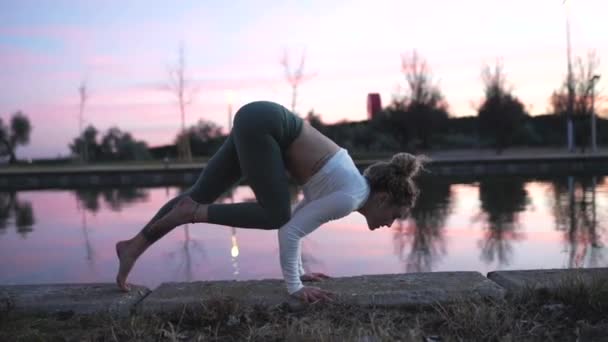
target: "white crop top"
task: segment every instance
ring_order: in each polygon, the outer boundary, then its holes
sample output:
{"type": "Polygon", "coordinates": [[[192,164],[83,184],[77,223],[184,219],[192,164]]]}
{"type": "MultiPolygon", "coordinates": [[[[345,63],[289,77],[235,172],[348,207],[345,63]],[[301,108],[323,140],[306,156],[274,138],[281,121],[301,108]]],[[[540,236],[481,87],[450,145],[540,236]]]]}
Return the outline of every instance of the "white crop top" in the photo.
{"type": "Polygon", "coordinates": [[[303,287],[300,277],[304,272],[301,259],[300,239],[313,231],[324,223],[344,217],[361,207],[366,201],[370,191],[367,181],[357,168],[346,149],[342,148],[333,155],[320,170],[313,175],[303,186],[304,199],[295,206],[290,220],[278,230],[278,235],[281,267],[289,294],[293,294],[303,287]]]}

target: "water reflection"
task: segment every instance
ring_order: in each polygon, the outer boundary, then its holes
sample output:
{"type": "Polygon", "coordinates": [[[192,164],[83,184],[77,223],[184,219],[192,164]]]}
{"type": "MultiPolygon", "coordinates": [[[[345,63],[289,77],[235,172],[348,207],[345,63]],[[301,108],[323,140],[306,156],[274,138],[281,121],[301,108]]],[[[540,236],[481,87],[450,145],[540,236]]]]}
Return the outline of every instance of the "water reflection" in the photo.
{"type": "MultiPolygon", "coordinates": [[[[174,276],[182,275],[180,277],[186,281],[190,281],[194,278],[193,261],[193,257],[199,261],[204,261],[207,257],[203,242],[199,239],[191,237],[189,224],[183,226],[184,237],[183,241],[178,243],[180,245],[173,251],[166,254],[171,259],[177,261],[177,265],[174,276]]],[[[239,248],[237,236],[237,229],[229,226],[231,235],[230,241],[231,243],[229,250],[230,254],[233,278],[237,279],[240,273],[238,261],[239,254],[239,248]]],[[[234,194],[237,187],[232,187],[223,193],[216,199],[216,203],[235,203],[234,194]]],[[[188,185],[177,186],[177,193],[182,193],[190,189],[188,185]]],[[[167,197],[172,197],[167,187],[166,192],[167,197]]]]}
{"type": "Polygon", "coordinates": [[[82,231],[86,255],[85,257],[89,265],[89,269],[94,270],[94,251],[93,246],[90,240],[89,235],[87,216],[87,210],[80,205],[80,202],[77,201],[77,210],[80,215],[80,227],[82,231]]]}
{"type": "Polygon", "coordinates": [[[206,252],[203,243],[197,239],[193,239],[190,234],[190,228],[188,224],[183,226],[183,232],[184,236],[182,241],[176,241],[176,246],[170,247],[170,251],[165,253],[169,260],[171,260],[177,264],[172,275],[172,278],[181,279],[187,281],[191,281],[195,279],[194,272],[193,254],[195,254],[196,260],[200,261],[204,261],[206,257],[206,252]]]}
{"type": "Polygon", "coordinates": [[[73,191],[78,201],[77,205],[81,206],[86,209],[94,213],[98,212],[100,208],[100,200],[101,198],[112,211],[121,211],[126,205],[147,200],[148,198],[148,190],[134,187],[119,187],[115,188],[80,188],[73,191]]]}
{"type": "Polygon", "coordinates": [[[556,179],[552,181],[552,206],[555,228],[564,233],[565,251],[568,259],[567,267],[599,267],[602,256],[601,234],[604,228],[601,224],[605,220],[599,217],[597,210],[597,196],[596,191],[597,185],[604,182],[604,177],[588,176],[575,177],[571,176],[563,179],[556,179]]]}
{"type": "Polygon", "coordinates": [[[481,259],[487,264],[491,264],[496,260],[499,266],[509,265],[513,253],[512,242],[522,240],[525,236],[522,231],[519,219],[520,214],[525,211],[530,202],[529,196],[525,186],[525,179],[517,177],[493,177],[482,179],[479,183],[479,199],[481,203],[480,212],[474,219],[474,223],[483,218],[484,238],[477,243],[481,251],[481,259]]]}
{"type": "MultiPolygon", "coordinates": [[[[238,244],[237,233],[237,229],[234,227],[230,227],[231,237],[230,242],[231,240],[230,254],[231,258],[232,274],[234,279],[238,279],[240,271],[239,267],[238,258],[240,253],[238,244]]],[[[223,194],[223,197],[226,198],[226,203],[229,197],[230,203],[234,203],[234,188],[231,188],[227,193],[223,194]]]]}
{"type": "Polygon", "coordinates": [[[0,192],[0,234],[4,234],[12,221],[18,234],[25,239],[28,234],[32,232],[35,221],[34,211],[31,202],[24,200],[20,200],[18,197],[17,192],[13,191],[8,192],[0,192]]]}
{"type": "Polygon", "coordinates": [[[145,202],[148,198],[148,190],[142,188],[130,187],[96,187],[92,188],[79,188],[73,191],[76,199],[76,209],[80,216],[80,225],[85,253],[85,259],[87,260],[88,268],[92,273],[96,273],[95,266],[95,251],[89,235],[88,218],[88,212],[95,214],[100,210],[100,204],[102,200],[111,211],[118,212],[124,209],[126,205],[138,202],[145,202]]]}
{"type": "Polygon", "coordinates": [[[398,221],[397,226],[393,228],[393,240],[395,252],[405,267],[405,272],[419,272],[432,271],[434,265],[446,252],[446,246],[444,238],[444,228],[446,219],[452,211],[452,200],[451,185],[448,181],[440,179],[421,178],[418,182],[421,192],[417,202],[408,219],[398,221]]]}
{"type": "MultiPolygon", "coordinates": [[[[323,263],[321,259],[314,257],[315,251],[315,243],[312,235],[308,235],[301,240],[301,249],[300,253],[301,263],[306,273],[323,266],[323,263]]],[[[292,211],[303,198],[301,187],[295,183],[291,182],[288,185],[289,199],[292,211]]],[[[243,202],[255,202],[258,200],[252,195],[240,200],[243,202]]]]}
{"type": "Polygon", "coordinates": [[[233,269],[233,275],[236,279],[237,278],[240,272],[238,262],[239,251],[238,242],[236,235],[236,228],[232,227],[231,230],[231,247],[230,251],[231,257],[231,262],[233,269]]]}
{"type": "MultiPolygon", "coordinates": [[[[607,259],[602,249],[608,241],[604,231],[608,202],[608,185],[605,178],[576,176],[541,180],[507,177],[491,177],[472,180],[466,184],[459,180],[438,177],[420,178],[421,195],[409,218],[395,224],[393,229],[372,233],[366,230],[364,218],[357,213],[333,222],[302,240],[301,256],[305,270],[346,276],[359,274],[433,271],[474,270],[486,272],[508,264],[508,269],[578,267],[607,267],[607,259]]],[[[149,188],[0,192],[0,283],[81,282],[112,282],[116,272],[115,242],[137,233],[164,202],[188,188],[159,187],[149,188]]],[[[132,281],[153,288],[166,281],[281,278],[276,233],[228,227],[214,227],[198,224],[179,227],[146,253],[134,271],[132,281]]],[[[239,202],[253,198],[250,187],[238,186],[221,195],[219,202],[239,202]]],[[[289,192],[292,206],[302,198],[302,192],[294,186],[289,192]]]]}

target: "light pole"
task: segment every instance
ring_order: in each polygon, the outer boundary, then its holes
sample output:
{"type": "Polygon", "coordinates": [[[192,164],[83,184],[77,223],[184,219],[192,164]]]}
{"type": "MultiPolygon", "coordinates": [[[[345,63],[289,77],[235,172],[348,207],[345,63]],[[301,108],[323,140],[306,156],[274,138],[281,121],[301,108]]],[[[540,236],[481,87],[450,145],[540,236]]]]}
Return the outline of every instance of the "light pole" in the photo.
{"type": "Polygon", "coordinates": [[[596,116],[594,108],[595,98],[595,85],[600,78],[600,75],[594,75],[591,79],[591,114],[591,131],[592,147],[592,151],[595,152],[597,151],[596,132],[596,116]]]}
{"type": "Polygon", "coordinates": [[[567,127],[568,149],[570,152],[574,152],[573,125],[572,118],[573,114],[574,104],[574,82],[572,73],[571,52],[570,26],[569,9],[569,2],[566,0],[564,0],[563,3],[566,7],[566,21],[567,55],[567,66],[568,70],[567,83],[568,92],[567,105],[567,127]]]}
{"type": "Polygon", "coordinates": [[[229,89],[226,93],[226,99],[228,103],[228,134],[229,134],[232,128],[232,107],[234,100],[234,91],[230,90],[229,89]]]}
{"type": "Polygon", "coordinates": [[[86,85],[86,80],[83,80],[81,84],[78,89],[80,101],[79,106],[79,130],[80,138],[82,139],[81,144],[79,148],[80,157],[81,161],[86,162],[88,161],[88,145],[86,140],[83,134],[83,122],[84,122],[83,118],[85,105],[88,98],[87,86],[86,85]]]}

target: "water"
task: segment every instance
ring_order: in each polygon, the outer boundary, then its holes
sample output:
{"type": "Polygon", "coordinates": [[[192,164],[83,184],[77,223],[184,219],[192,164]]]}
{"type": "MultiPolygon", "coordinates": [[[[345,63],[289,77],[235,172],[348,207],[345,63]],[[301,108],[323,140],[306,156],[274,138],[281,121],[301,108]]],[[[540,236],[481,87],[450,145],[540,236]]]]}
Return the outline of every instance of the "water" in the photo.
{"type": "MultiPolygon", "coordinates": [[[[344,218],[325,224],[303,240],[303,258],[306,269],[337,276],[428,271],[478,271],[484,273],[494,270],[544,268],[603,267],[608,266],[606,227],[608,208],[608,176],[538,179],[507,177],[493,177],[466,181],[446,178],[434,178],[421,182],[422,194],[410,218],[374,232],[368,230],[363,216],[355,212],[344,218]]],[[[113,282],[118,267],[113,244],[137,233],[162,204],[181,191],[178,187],[156,188],[114,188],[67,190],[41,190],[0,193],[0,284],[99,282],[113,282]]],[[[128,281],[154,288],[163,282],[176,281],[281,278],[276,231],[242,229],[206,224],[192,224],[177,228],[149,249],[136,264],[128,281]]],[[[227,194],[220,201],[247,201],[253,198],[252,190],[243,186],[227,194]]],[[[294,201],[302,197],[296,190],[292,193],[294,201]]]]}

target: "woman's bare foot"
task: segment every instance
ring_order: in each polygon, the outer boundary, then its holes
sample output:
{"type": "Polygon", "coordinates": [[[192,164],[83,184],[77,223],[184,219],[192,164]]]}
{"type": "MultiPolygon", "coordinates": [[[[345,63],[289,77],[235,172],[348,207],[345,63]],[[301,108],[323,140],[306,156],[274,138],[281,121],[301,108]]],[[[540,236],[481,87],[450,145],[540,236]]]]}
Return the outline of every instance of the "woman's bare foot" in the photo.
{"type": "Polygon", "coordinates": [[[130,290],[130,286],[126,282],[127,277],[133,265],[137,258],[134,254],[130,249],[131,244],[132,244],[130,240],[121,241],[116,244],[116,251],[119,261],[119,268],[118,273],[116,277],[116,282],[119,288],[123,291],[127,292],[130,290]]]}
{"type": "MultiPolygon", "coordinates": [[[[158,230],[167,231],[172,229],[177,226],[190,222],[206,222],[206,206],[198,203],[188,196],[183,196],[166,215],[154,222],[150,228],[152,230],[158,230]]],[[[119,270],[116,278],[116,282],[119,288],[124,291],[129,291],[130,287],[126,282],[129,273],[138,257],[149,247],[150,243],[140,233],[132,239],[121,241],[116,244],[116,251],[119,261],[119,270]]]]}

